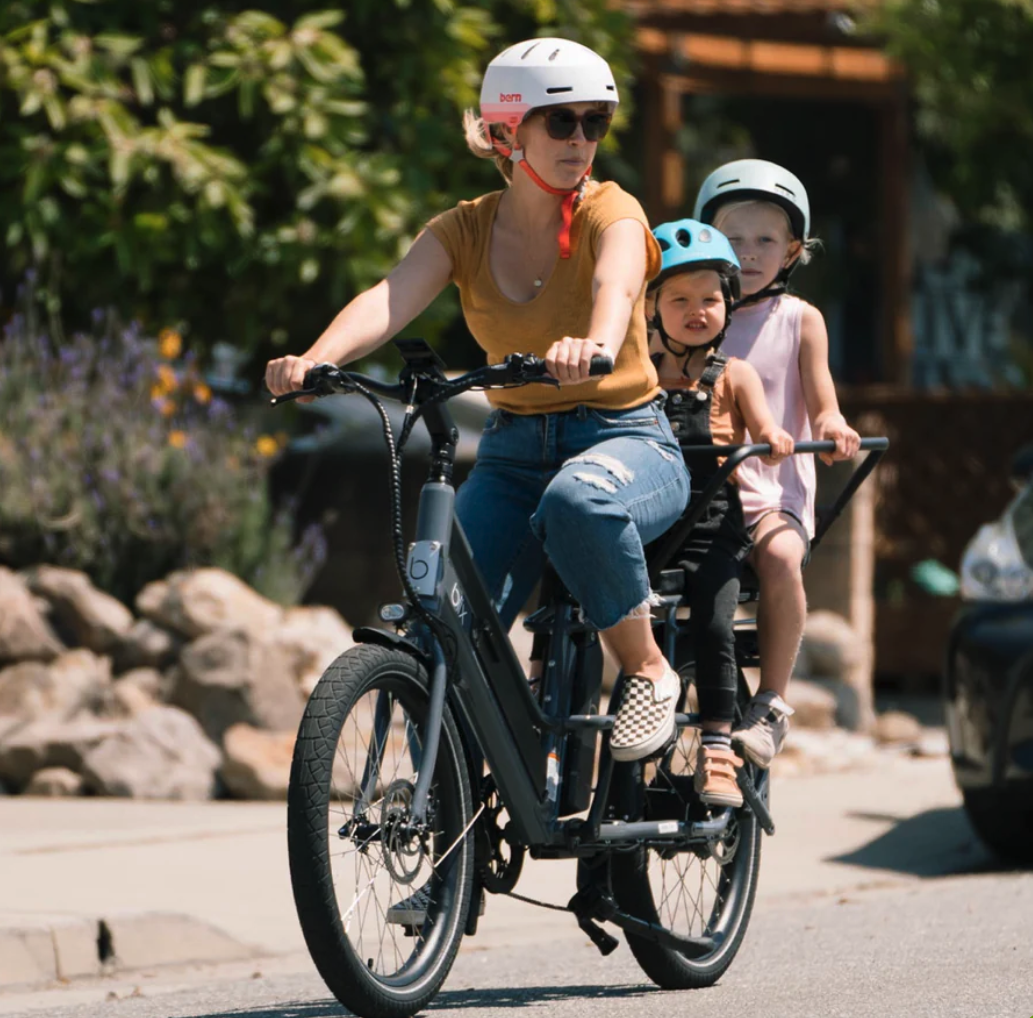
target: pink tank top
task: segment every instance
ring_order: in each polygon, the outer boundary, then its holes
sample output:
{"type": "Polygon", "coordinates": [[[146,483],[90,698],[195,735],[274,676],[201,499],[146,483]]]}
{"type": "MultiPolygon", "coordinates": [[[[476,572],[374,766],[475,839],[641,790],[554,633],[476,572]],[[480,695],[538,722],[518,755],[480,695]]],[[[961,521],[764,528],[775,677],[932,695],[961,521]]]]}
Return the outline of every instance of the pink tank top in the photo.
{"type": "MultiPolygon", "coordinates": [[[[812,433],[803,390],[800,369],[800,336],[804,302],[797,297],[781,295],[735,311],[722,347],[722,353],[743,359],[753,366],[761,378],[769,407],[775,421],[798,441],[811,441],[812,433]]],[[[737,472],[746,525],[750,526],[772,511],[787,511],[799,519],[812,538],[814,534],[814,512],[816,481],[814,457],[810,455],[790,456],[776,467],[765,466],[757,457],[745,461],[737,472]]]]}

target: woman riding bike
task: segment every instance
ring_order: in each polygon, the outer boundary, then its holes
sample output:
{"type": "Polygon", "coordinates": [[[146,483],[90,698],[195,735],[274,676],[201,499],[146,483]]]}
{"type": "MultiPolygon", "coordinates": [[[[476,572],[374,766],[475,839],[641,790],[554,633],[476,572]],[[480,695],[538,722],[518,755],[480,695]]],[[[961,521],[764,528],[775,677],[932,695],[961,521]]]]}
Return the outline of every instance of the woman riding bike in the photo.
{"type": "Polygon", "coordinates": [[[463,120],[468,145],[476,155],[494,159],[508,185],[433,218],[389,277],[351,301],[305,354],[270,360],[265,381],[274,396],[302,388],[306,372],[320,362],[348,363],[373,352],[424,310],[451,280],[459,288],[466,325],[492,363],[515,351],[542,355],[557,386],[529,386],[487,393],[494,408],[486,423],[473,472],[457,494],[456,510],[481,572],[507,628],[528,598],[548,559],[618,660],[627,678],[611,739],[614,759],[631,761],[655,753],[673,737],[680,682],[653,638],[644,544],[658,537],[678,519],[689,497],[689,478],[662,407],[662,393],[648,352],[643,305],[646,282],[660,271],[660,253],[639,203],[613,183],[597,183],[589,177],[598,142],[606,135],[618,97],[612,73],[601,56],[567,39],[541,38],[514,45],[491,61],[482,84],[480,118],[468,110],[463,120]],[[614,371],[603,378],[588,377],[593,356],[611,357],[614,371]]]}

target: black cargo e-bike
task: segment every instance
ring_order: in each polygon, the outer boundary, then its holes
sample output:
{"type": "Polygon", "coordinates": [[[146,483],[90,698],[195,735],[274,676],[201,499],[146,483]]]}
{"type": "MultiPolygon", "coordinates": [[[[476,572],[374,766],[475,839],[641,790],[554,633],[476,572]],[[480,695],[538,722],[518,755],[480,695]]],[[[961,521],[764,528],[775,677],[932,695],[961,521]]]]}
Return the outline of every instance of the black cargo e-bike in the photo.
{"type": "MultiPolygon", "coordinates": [[[[673,989],[710,986],[725,972],[741,945],[753,905],[760,859],[760,833],[775,831],[767,804],[768,774],[746,763],[738,775],[745,805],[738,809],[706,807],[692,789],[698,736],[692,647],[687,643],[682,570],[664,568],[721,484],[745,457],[770,453],[768,445],[710,448],[728,458],[680,523],[649,550],[650,575],[660,600],[653,614],[660,646],[684,679],[675,739],[651,760],[621,765],[611,759],[606,736],[615,718],[598,712],[604,667],[599,637],[554,573],[542,585],[542,604],[525,621],[542,650],[540,687],[535,693],[500,621],[453,511],[452,473],[458,432],[445,404],[463,391],[550,381],[540,358],[517,354],[449,381],[436,355],[421,340],[397,340],[406,365],[394,385],[324,364],[308,372],[303,389],[273,402],[304,395],[361,394],[381,415],[391,466],[394,551],[405,597],[379,611],[391,629],[360,628],[353,633],[358,645],[339,656],[319,680],[304,711],[294,752],[288,792],[288,840],[291,880],[301,927],[316,968],[339,1001],[362,1018],[404,1018],[424,1008],[445,982],[463,936],[475,934],[485,892],[513,895],[524,859],[578,859],[577,887],[564,907],[604,955],[619,944],[599,923],[619,926],[642,969],[658,986],[673,989]],[[421,418],[431,435],[430,473],[421,491],[415,540],[405,550],[401,524],[400,459],[407,437],[421,418]],[[406,415],[397,441],[379,396],[405,403],[406,415]]],[[[885,439],[868,439],[862,447],[871,451],[823,522],[826,529],[886,449],[885,439]]],[[[755,664],[755,640],[741,632],[741,665],[755,664]]],[[[799,453],[833,450],[827,442],[797,445],[799,453]]],[[[750,697],[740,669],[739,710],[750,697]]],[[[596,357],[592,373],[607,373],[611,361],[596,357]]],[[[620,677],[611,702],[619,702],[620,677]]]]}

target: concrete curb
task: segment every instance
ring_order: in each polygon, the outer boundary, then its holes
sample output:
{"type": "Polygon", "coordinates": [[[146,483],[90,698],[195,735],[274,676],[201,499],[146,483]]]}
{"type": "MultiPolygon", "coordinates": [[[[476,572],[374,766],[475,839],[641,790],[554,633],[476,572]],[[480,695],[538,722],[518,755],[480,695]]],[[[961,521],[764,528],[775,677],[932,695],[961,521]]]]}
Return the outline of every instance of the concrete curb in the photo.
{"type": "Polygon", "coordinates": [[[50,915],[0,916],[0,991],[50,984],[77,978],[160,966],[237,961],[258,957],[264,952],[241,942],[207,922],[185,914],[164,912],[116,913],[96,918],[50,915]]]}

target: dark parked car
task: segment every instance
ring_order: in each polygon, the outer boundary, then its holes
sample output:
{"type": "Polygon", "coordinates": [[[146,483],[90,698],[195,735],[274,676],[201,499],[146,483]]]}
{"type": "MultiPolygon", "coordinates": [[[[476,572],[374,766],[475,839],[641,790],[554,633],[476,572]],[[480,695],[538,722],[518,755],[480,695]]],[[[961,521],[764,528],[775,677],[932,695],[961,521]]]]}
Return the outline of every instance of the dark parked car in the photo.
{"type": "Polygon", "coordinates": [[[1012,474],[1020,492],[997,521],[983,526],[964,551],[960,592],[966,603],[952,626],[945,675],[946,716],[954,775],[972,823],[979,835],[1003,860],[1024,865],[1033,864],[1033,447],[1026,447],[1015,457],[1012,474]]]}

